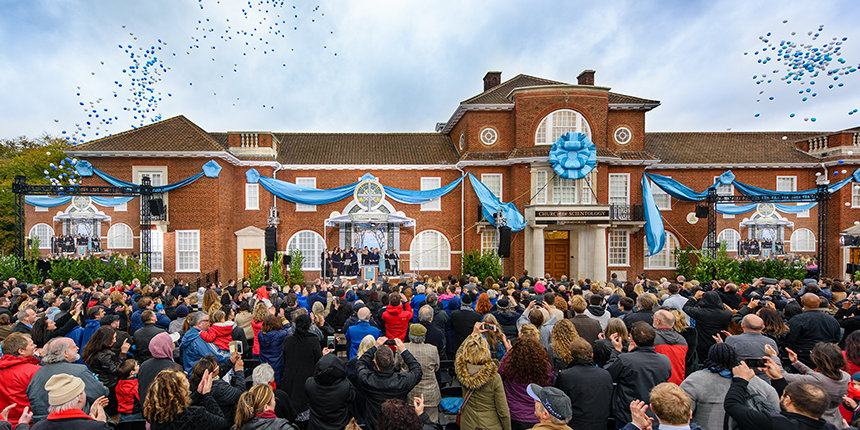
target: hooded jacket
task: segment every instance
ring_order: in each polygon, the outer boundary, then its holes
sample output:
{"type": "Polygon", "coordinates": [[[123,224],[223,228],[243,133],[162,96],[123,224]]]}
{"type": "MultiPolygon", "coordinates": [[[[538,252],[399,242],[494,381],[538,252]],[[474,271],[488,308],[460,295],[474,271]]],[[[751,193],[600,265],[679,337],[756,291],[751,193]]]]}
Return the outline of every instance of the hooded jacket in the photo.
{"type": "Polygon", "coordinates": [[[74,327],[66,336],[74,341],[81,351],[92,336],[100,327],[100,320],[94,320],[86,319],[84,327],[74,327]]]}
{"type": "Polygon", "coordinates": [[[201,330],[191,327],[182,338],[180,345],[183,361],[183,367],[186,373],[190,372],[195,363],[201,358],[209,354],[213,354],[220,364],[229,359],[229,355],[221,354],[212,344],[208,343],[200,337],[201,330]]]}
{"type": "Polygon", "coordinates": [[[589,305],[585,311],[585,315],[593,319],[597,320],[600,324],[601,330],[605,330],[609,320],[612,316],[601,306],[589,305]]]}
{"type": "Polygon", "coordinates": [[[366,396],[366,424],[369,430],[375,430],[382,403],[389,399],[396,398],[406,401],[407,395],[419,382],[423,374],[419,363],[407,349],[400,356],[409,368],[408,372],[395,372],[394,367],[384,370],[379,370],[373,360],[378,347],[373,346],[364,355],[358,358],[356,364],[359,389],[363,390],[366,396]]]}
{"type": "Polygon", "coordinates": [[[345,427],[349,421],[350,417],[347,406],[355,399],[355,389],[346,377],[347,373],[346,365],[334,354],[326,354],[316,363],[312,377],[307,378],[304,385],[310,407],[310,418],[308,430],[339,430],[345,427]]]}
{"type": "Polygon", "coordinates": [[[385,323],[386,337],[390,339],[398,338],[405,341],[407,331],[409,322],[413,316],[411,307],[408,303],[396,306],[388,305],[385,311],[382,315],[382,318],[385,323]]]}
{"type": "Polygon", "coordinates": [[[262,331],[258,333],[259,347],[259,355],[260,363],[267,363],[271,365],[274,371],[275,381],[280,381],[283,375],[284,363],[284,341],[287,336],[287,329],[282,329],[264,333],[262,331]]]}
{"type": "Polygon", "coordinates": [[[688,347],[685,339],[679,333],[672,329],[656,329],[655,351],[668,357],[672,367],[672,374],[668,381],[679,385],[684,381],[686,374],[686,358],[688,347]]]}
{"type": "Polygon", "coordinates": [[[726,330],[732,317],[732,312],[724,308],[722,301],[719,295],[716,291],[709,291],[704,294],[700,300],[690,298],[683,308],[683,312],[692,319],[696,321],[697,339],[697,354],[700,360],[707,357],[709,349],[715,343],[713,336],[717,334],[722,330],[726,330]]]}
{"type": "Polygon", "coordinates": [[[465,398],[471,389],[472,393],[468,400],[461,406],[460,429],[466,429],[481,428],[491,430],[511,430],[511,418],[503,383],[498,370],[498,364],[493,360],[480,364],[473,364],[474,360],[466,355],[461,348],[456,356],[455,361],[455,372],[462,385],[462,397],[465,398]]]}
{"type": "Polygon", "coordinates": [[[10,422],[15,425],[24,408],[31,406],[27,394],[27,388],[33,376],[40,368],[38,359],[31,357],[21,357],[6,354],[0,358],[0,400],[0,410],[13,403],[17,404],[9,414],[10,422]]]}

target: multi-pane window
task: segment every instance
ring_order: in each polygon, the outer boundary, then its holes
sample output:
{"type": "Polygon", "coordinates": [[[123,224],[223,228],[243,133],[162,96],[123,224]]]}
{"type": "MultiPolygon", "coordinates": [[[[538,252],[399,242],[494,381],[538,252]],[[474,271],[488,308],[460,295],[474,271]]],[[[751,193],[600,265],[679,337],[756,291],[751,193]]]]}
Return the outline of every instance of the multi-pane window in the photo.
{"type": "MultiPolygon", "coordinates": [[[[777,176],[776,181],[776,191],[785,192],[790,192],[797,191],[797,183],[796,176],[777,176]]],[[[797,213],[796,216],[800,218],[809,218],[809,210],[797,213]]],[[[806,205],[806,202],[802,202],[797,205],[806,205]]]]}
{"type": "Polygon", "coordinates": [[[163,173],[160,171],[140,171],[139,174],[139,178],[138,183],[142,182],[142,177],[150,177],[150,182],[153,187],[165,185],[164,180],[163,173]]]}
{"type": "Polygon", "coordinates": [[[720,232],[717,238],[718,244],[725,243],[727,252],[738,252],[738,243],[740,240],[740,234],[736,230],[728,228],[730,229],[725,229],[720,232]]]}
{"type": "Polygon", "coordinates": [[[578,203],[577,187],[579,180],[564,179],[556,175],[553,177],[552,186],[552,192],[553,204],[574,204],[578,203]]]}
{"type": "Polygon", "coordinates": [[[630,177],[629,174],[611,174],[609,176],[609,204],[614,205],[629,205],[629,181],[630,177]]]}
{"type": "Polygon", "coordinates": [[[481,250],[482,254],[487,253],[497,253],[499,240],[498,237],[498,230],[494,229],[485,229],[481,234],[481,250]]]}
{"type": "MultiPolygon", "coordinates": [[[[420,186],[422,191],[437,189],[441,187],[441,177],[422,177],[420,182],[420,186]]],[[[421,204],[420,210],[425,211],[441,211],[441,197],[421,204]]]]}
{"type": "Polygon", "coordinates": [[[245,186],[245,210],[259,210],[259,184],[255,183],[254,184],[246,183],[245,186]]]}
{"type": "Polygon", "coordinates": [[[108,231],[108,243],[107,245],[108,249],[128,249],[133,248],[133,233],[131,227],[123,223],[118,223],[113,225],[112,225],[108,231]]]}
{"type": "Polygon", "coordinates": [[[609,233],[609,245],[608,249],[609,253],[608,266],[629,266],[629,235],[627,231],[614,230],[609,233]]]}
{"type": "MultiPolygon", "coordinates": [[[[316,188],[316,177],[297,177],[295,182],[297,186],[298,185],[310,188],[316,188]]],[[[296,203],[296,212],[312,212],[316,211],[316,205],[308,205],[304,204],[296,203]]]]}
{"type": "MultiPolygon", "coordinates": [[[[729,196],[734,195],[734,186],[730,184],[724,185],[719,183],[719,177],[714,177],[714,183],[718,184],[716,190],[716,194],[720,196],[729,196]]],[[[730,218],[735,218],[735,215],[729,214],[722,214],[722,217],[727,219],[730,218]]]]}
{"type": "Polygon", "coordinates": [[[325,248],[325,244],[323,238],[317,233],[311,230],[304,230],[298,232],[291,237],[287,245],[287,252],[294,250],[299,250],[302,254],[303,259],[302,266],[302,270],[320,270],[321,256],[325,248]]]}
{"type": "Polygon", "coordinates": [[[150,271],[153,272],[163,272],[163,233],[162,233],[156,229],[150,231],[150,271]]]}
{"type": "Polygon", "coordinates": [[[177,272],[200,272],[200,237],[199,230],[176,230],[176,262],[177,272]]]}
{"type": "Polygon", "coordinates": [[[658,209],[663,210],[671,210],[671,197],[663,190],[652,182],[650,184],[653,197],[656,205],[658,209]]]}
{"type": "Polygon", "coordinates": [[[413,270],[450,270],[450,245],[447,238],[440,232],[432,230],[425,230],[417,235],[411,244],[410,253],[411,262],[410,267],[413,270]]]}
{"type": "Polygon", "coordinates": [[[790,241],[791,252],[815,252],[815,236],[809,229],[801,228],[794,231],[791,236],[790,241]]]}
{"type": "Polygon", "coordinates": [[[493,173],[489,174],[481,174],[481,181],[500,201],[504,201],[503,198],[503,191],[502,174],[498,173],[493,173]]]}
{"type": "Polygon", "coordinates": [[[115,212],[126,212],[127,210],[127,203],[122,203],[122,204],[114,206],[113,208],[115,212]]]}
{"type": "Polygon", "coordinates": [[[29,233],[28,237],[31,239],[38,238],[39,245],[39,249],[51,249],[51,241],[54,234],[53,228],[49,225],[44,223],[38,223],[32,227],[29,233]]]}
{"type": "Polygon", "coordinates": [[[645,268],[652,269],[673,269],[677,267],[677,258],[674,253],[675,249],[678,248],[678,240],[673,233],[666,231],[666,240],[663,249],[659,252],[649,257],[647,256],[649,251],[647,245],[647,241],[645,241],[644,248],[645,256],[645,268]]]}
{"type": "Polygon", "coordinates": [[[581,201],[582,204],[591,204],[596,201],[596,197],[594,189],[594,186],[596,178],[596,170],[593,170],[587,174],[585,178],[579,180],[580,191],[581,201]]]}
{"type": "Polygon", "coordinates": [[[860,183],[853,183],[852,186],[852,208],[856,208],[860,207],[860,183]]]}
{"type": "Polygon", "coordinates": [[[534,170],[535,186],[533,203],[537,204],[547,204],[547,170],[534,170]]]}
{"type": "Polygon", "coordinates": [[[583,116],[574,110],[562,109],[553,112],[545,117],[541,122],[536,130],[535,141],[535,145],[551,145],[563,134],[580,132],[591,138],[591,131],[589,125],[583,116]]]}

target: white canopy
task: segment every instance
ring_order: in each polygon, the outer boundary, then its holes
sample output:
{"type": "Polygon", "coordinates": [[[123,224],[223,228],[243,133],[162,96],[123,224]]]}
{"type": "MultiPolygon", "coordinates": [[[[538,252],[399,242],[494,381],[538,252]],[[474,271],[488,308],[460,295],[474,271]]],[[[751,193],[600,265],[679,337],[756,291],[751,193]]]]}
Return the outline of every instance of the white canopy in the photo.
{"type": "Polygon", "coordinates": [[[350,223],[393,223],[405,227],[414,227],[416,223],[414,219],[401,215],[378,212],[359,212],[351,214],[343,214],[329,217],[325,221],[325,226],[330,227],[350,223]]]}

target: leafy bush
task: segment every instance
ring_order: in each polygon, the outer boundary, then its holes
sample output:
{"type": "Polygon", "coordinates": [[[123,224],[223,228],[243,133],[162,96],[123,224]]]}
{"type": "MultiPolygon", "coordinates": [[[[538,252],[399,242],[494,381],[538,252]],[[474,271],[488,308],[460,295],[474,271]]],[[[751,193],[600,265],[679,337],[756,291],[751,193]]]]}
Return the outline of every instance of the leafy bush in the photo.
{"type": "Polygon", "coordinates": [[[303,285],[305,281],[302,266],[304,259],[301,251],[297,249],[290,250],[291,261],[288,274],[290,286],[298,284],[303,285]]]}
{"type": "Polygon", "coordinates": [[[282,287],[286,284],[286,277],[284,271],[283,261],[284,257],[282,253],[277,253],[274,261],[271,267],[270,272],[270,281],[282,287]]]}
{"type": "Polygon", "coordinates": [[[66,283],[69,279],[76,280],[85,285],[91,285],[95,279],[100,278],[109,282],[121,280],[128,285],[135,278],[145,282],[149,279],[147,267],[136,259],[131,258],[125,259],[113,255],[106,261],[94,257],[82,260],[61,258],[62,259],[51,260],[51,266],[46,274],[38,269],[37,260],[33,259],[23,260],[14,255],[0,256],[0,278],[6,279],[12,276],[27,283],[43,283],[46,278],[54,279],[56,285],[60,282],[66,283]]]}
{"type": "Polygon", "coordinates": [[[247,279],[250,283],[251,288],[255,290],[261,286],[265,282],[266,272],[264,264],[261,258],[256,256],[250,256],[249,259],[247,279]]]}
{"type": "Polygon", "coordinates": [[[486,252],[482,254],[478,250],[474,250],[465,255],[463,262],[463,273],[475,276],[479,279],[483,280],[490,276],[496,278],[500,276],[502,272],[502,265],[500,257],[494,252],[486,252]]]}
{"type": "Polygon", "coordinates": [[[696,250],[689,246],[686,248],[677,248],[673,251],[677,261],[677,266],[676,273],[683,276],[687,279],[693,279],[694,275],[694,267],[690,260],[690,254],[694,254],[696,250]]]}
{"type": "Polygon", "coordinates": [[[716,279],[729,280],[739,283],[750,283],[754,278],[766,277],[778,279],[802,279],[806,277],[807,269],[805,265],[793,261],[769,259],[765,260],[737,260],[728,256],[725,243],[722,243],[715,257],[710,256],[708,252],[697,250],[675,251],[678,258],[678,267],[677,274],[685,276],[689,279],[695,279],[701,282],[706,282],[716,279]],[[690,264],[692,268],[692,276],[687,275],[687,266],[682,264],[682,257],[689,265],[689,255],[695,255],[699,261],[694,265],[690,264]]]}

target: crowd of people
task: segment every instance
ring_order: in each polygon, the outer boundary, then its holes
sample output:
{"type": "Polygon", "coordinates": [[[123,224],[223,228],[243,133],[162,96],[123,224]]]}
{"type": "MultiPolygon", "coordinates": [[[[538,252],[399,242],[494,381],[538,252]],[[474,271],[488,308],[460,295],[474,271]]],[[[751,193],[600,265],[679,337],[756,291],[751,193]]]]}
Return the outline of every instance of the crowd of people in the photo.
{"type": "Polygon", "coordinates": [[[88,286],[71,280],[26,284],[11,278],[0,285],[0,428],[89,428],[326,429],[412,430],[457,426],[462,429],[626,429],[842,429],[860,422],[860,283],[835,279],[758,279],[748,285],[720,279],[704,283],[679,278],[594,281],[530,277],[526,271],[521,278],[430,277],[372,284],[316,281],[290,287],[267,284],[253,290],[248,283],[212,283],[193,292],[180,280],[124,283],[99,280],[88,286]]]}

